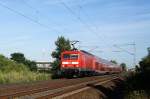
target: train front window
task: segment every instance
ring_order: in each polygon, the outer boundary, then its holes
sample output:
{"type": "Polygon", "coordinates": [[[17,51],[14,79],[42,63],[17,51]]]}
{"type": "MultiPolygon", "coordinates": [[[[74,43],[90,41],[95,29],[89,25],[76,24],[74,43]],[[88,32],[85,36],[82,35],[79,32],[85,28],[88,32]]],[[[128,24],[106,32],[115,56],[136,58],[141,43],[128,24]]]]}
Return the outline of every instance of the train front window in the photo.
{"type": "Polygon", "coordinates": [[[78,54],[71,54],[70,57],[70,59],[77,60],[78,58],[78,54]]]}
{"type": "Polygon", "coordinates": [[[78,58],[78,54],[64,54],[63,57],[64,59],[71,60],[77,60],[78,58]]]}
{"type": "Polygon", "coordinates": [[[70,59],[70,55],[68,54],[64,54],[63,57],[65,59],[70,59]]]}

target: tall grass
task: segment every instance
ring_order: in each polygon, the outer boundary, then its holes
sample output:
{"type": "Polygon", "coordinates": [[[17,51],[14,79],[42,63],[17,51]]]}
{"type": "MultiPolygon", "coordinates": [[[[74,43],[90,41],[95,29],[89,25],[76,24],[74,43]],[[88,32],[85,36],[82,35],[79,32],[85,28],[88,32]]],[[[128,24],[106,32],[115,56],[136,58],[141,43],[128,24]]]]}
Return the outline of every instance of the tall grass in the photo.
{"type": "Polygon", "coordinates": [[[1,55],[0,56],[0,84],[13,83],[31,82],[36,81],[42,80],[46,80],[50,79],[50,74],[35,72],[31,72],[25,65],[17,63],[1,55]]]}
{"type": "Polygon", "coordinates": [[[12,71],[7,73],[5,72],[0,72],[0,82],[1,84],[12,83],[21,83],[25,82],[23,83],[30,82],[31,82],[43,80],[47,80],[51,77],[49,76],[51,75],[43,73],[29,72],[31,71],[25,72],[20,72],[12,71]]]}

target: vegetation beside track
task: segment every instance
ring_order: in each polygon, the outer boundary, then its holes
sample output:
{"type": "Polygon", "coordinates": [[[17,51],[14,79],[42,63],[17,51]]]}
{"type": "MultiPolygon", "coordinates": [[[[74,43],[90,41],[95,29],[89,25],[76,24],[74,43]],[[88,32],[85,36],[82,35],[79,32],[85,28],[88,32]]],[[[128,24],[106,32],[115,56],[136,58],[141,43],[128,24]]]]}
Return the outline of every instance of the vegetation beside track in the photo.
{"type": "Polygon", "coordinates": [[[148,99],[150,98],[150,50],[148,50],[149,54],[145,57],[139,62],[139,66],[136,66],[136,71],[130,73],[129,76],[127,76],[126,82],[125,99],[148,99]]]}
{"type": "Polygon", "coordinates": [[[14,83],[33,82],[33,81],[46,80],[50,78],[50,74],[42,73],[40,73],[36,71],[32,71],[25,65],[21,63],[19,63],[15,61],[5,57],[6,56],[0,55],[0,84],[14,83]]]}
{"type": "Polygon", "coordinates": [[[145,57],[139,62],[139,65],[135,66],[135,71],[131,71],[125,72],[121,75],[125,78],[125,80],[122,85],[123,86],[118,86],[122,88],[120,89],[115,91],[115,89],[112,93],[112,94],[111,98],[108,99],[150,99],[150,53],[150,49],[148,50],[149,54],[145,57]]]}
{"type": "Polygon", "coordinates": [[[60,64],[61,58],[60,59],[61,52],[69,50],[71,50],[71,47],[70,40],[65,38],[66,37],[61,36],[59,38],[58,36],[56,43],[55,41],[56,49],[52,52],[51,56],[55,59],[54,60],[51,64],[52,68],[51,72],[52,70],[52,79],[54,79],[61,78],[62,74],[61,76],[60,68],[61,62],[60,64]]]}

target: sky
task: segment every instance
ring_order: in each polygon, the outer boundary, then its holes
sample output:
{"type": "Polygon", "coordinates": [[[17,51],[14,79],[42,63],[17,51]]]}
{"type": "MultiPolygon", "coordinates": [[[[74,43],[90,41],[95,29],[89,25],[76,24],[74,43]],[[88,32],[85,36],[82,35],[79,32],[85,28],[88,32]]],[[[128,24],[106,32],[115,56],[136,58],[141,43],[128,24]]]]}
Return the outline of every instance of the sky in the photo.
{"type": "Polygon", "coordinates": [[[10,57],[10,53],[19,52],[24,53],[26,57],[32,60],[39,61],[52,61],[51,53],[55,48],[54,42],[57,40],[58,36],[63,36],[71,40],[76,40],[81,41],[77,45],[79,48],[90,52],[102,58],[109,60],[115,60],[119,63],[123,62],[127,64],[129,68],[132,68],[133,62],[133,55],[126,52],[134,53],[134,46],[129,44],[135,43],[136,51],[136,64],[145,56],[147,55],[147,47],[150,47],[150,39],[149,41],[150,33],[150,0],[0,0],[0,54],[10,57]],[[122,50],[113,46],[115,45],[119,46],[122,50]]]}

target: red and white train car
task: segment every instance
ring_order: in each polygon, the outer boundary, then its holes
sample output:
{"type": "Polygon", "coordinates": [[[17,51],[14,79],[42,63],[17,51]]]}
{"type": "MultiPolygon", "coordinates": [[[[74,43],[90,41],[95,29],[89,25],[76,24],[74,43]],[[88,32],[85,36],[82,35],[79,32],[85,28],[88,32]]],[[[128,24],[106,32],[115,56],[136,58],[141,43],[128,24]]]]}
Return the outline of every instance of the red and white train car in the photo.
{"type": "Polygon", "coordinates": [[[122,68],[121,67],[114,64],[108,61],[97,57],[92,54],[82,50],[81,51],[77,50],[72,50],[74,51],[65,51],[61,53],[61,68],[64,74],[64,75],[75,76],[90,76],[98,74],[114,73],[118,73],[122,71],[122,68]]]}

